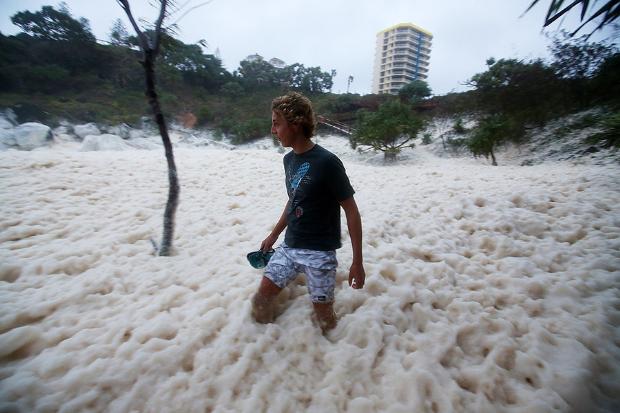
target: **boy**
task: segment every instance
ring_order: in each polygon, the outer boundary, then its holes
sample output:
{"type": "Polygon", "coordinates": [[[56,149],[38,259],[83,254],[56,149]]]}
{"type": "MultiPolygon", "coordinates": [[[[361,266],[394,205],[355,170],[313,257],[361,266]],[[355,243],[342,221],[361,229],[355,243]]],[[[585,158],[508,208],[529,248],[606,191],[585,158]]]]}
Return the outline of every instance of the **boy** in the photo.
{"type": "Polygon", "coordinates": [[[290,92],[285,95],[274,99],[272,103],[272,134],[278,138],[283,147],[289,147],[293,149],[283,159],[286,178],[286,186],[289,199],[273,230],[261,244],[261,251],[269,251],[283,230],[287,228],[284,242],[276,251],[267,266],[258,290],[252,301],[252,314],[255,320],[262,323],[272,322],[274,318],[273,303],[279,292],[301,272],[305,273],[312,302],[320,326],[324,333],[336,325],[336,318],[333,309],[333,305],[337,262],[335,250],[341,247],[340,236],[340,206],[344,209],[352,244],[353,260],[349,274],[349,285],[357,289],[363,288],[365,280],[362,253],[362,228],[360,215],[353,196],[354,192],[341,161],[333,154],[310,140],[316,125],[315,117],[310,100],[297,92],[290,92]]]}

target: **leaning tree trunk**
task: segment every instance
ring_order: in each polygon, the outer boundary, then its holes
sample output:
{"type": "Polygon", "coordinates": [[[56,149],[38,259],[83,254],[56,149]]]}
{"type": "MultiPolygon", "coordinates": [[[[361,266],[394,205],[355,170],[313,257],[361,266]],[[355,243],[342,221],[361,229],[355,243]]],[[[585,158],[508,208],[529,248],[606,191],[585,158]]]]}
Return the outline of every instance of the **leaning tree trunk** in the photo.
{"type": "Polygon", "coordinates": [[[490,153],[492,160],[492,165],[494,166],[498,166],[496,159],[496,158],[492,149],[491,148],[490,153]]]}
{"type": "Polygon", "coordinates": [[[174,233],[174,225],[175,213],[177,208],[180,189],[178,182],[177,170],[175,164],[173,150],[164,117],[162,113],[155,87],[155,74],[154,67],[155,55],[151,49],[145,52],[145,59],[142,63],[145,70],[146,78],[146,94],[161,135],[165,150],[165,154],[168,166],[168,173],[169,187],[168,198],[164,214],[164,220],[162,241],[159,250],[159,256],[169,256],[171,251],[172,242],[174,233]]]}

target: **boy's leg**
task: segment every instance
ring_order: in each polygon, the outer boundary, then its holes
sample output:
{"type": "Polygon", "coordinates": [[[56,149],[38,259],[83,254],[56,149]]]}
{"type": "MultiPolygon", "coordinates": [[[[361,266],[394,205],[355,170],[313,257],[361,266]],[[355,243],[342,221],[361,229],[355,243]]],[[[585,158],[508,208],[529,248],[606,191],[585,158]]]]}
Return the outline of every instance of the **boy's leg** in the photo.
{"type": "Polygon", "coordinates": [[[274,319],[274,299],[282,289],[265,276],[263,276],[258,290],[252,300],[252,315],[255,320],[260,323],[271,323],[274,319]]]}
{"type": "Polygon", "coordinates": [[[287,258],[283,252],[282,248],[278,248],[268,263],[257,292],[252,299],[252,315],[255,320],[260,323],[270,323],[274,321],[275,317],[275,299],[282,289],[294,279],[297,271],[294,262],[287,258]]]}
{"type": "Polygon", "coordinates": [[[332,329],[336,326],[337,322],[336,316],[333,309],[333,302],[327,303],[318,303],[314,302],[313,304],[314,310],[321,328],[324,333],[332,329]]]}
{"type": "Polygon", "coordinates": [[[318,254],[314,263],[318,268],[307,267],[303,268],[307,279],[308,287],[315,313],[318,319],[319,325],[324,333],[336,326],[337,320],[333,308],[335,285],[336,269],[337,263],[335,253],[331,252],[326,252],[322,254],[318,254]]]}

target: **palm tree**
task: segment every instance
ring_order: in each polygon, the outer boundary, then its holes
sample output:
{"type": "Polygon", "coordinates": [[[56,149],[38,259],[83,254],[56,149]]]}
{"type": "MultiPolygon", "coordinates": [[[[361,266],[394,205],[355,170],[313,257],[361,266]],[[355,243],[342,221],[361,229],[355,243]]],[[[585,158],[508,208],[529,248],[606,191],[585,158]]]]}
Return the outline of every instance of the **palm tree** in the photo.
{"type": "MultiPolygon", "coordinates": [[[[594,5],[590,3],[596,4],[599,2],[587,0],[575,0],[566,5],[564,0],[551,0],[547,13],[543,27],[547,27],[559,18],[575,7],[581,4],[581,13],[580,20],[582,23],[570,36],[574,35],[586,25],[589,23],[602,18],[599,23],[590,35],[596,31],[613,22],[620,16],[620,0],[609,0],[597,9],[593,11],[594,5]]],[[[539,2],[539,0],[534,0],[525,12],[527,12],[539,2]]]]}
{"type": "Polygon", "coordinates": [[[347,93],[349,93],[349,88],[354,79],[355,78],[351,75],[350,74],[348,78],[347,89],[347,93]]]}

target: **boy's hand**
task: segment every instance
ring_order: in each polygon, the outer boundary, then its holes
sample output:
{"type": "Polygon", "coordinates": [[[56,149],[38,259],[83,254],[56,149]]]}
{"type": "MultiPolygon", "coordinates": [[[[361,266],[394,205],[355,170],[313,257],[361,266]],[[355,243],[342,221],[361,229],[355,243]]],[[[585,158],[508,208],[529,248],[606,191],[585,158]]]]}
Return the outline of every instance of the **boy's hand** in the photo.
{"type": "Polygon", "coordinates": [[[272,249],[273,246],[277,240],[278,236],[274,237],[271,233],[269,236],[262,241],[260,249],[261,251],[266,252],[272,249]]]}
{"type": "Polygon", "coordinates": [[[364,268],[362,264],[353,263],[350,268],[349,277],[348,281],[350,286],[355,289],[362,289],[364,285],[365,281],[365,272],[364,268]]]}

